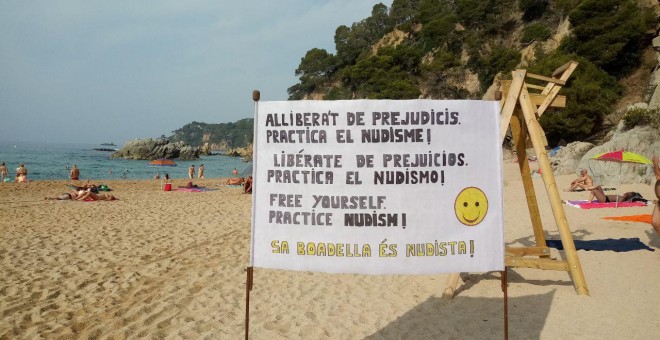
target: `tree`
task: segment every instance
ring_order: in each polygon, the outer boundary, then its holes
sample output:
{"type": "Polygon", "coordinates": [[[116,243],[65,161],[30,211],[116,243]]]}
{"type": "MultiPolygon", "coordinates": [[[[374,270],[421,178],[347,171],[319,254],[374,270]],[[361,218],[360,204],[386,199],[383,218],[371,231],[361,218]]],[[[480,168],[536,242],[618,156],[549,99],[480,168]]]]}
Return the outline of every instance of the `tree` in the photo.
{"type": "Polygon", "coordinates": [[[535,19],[540,18],[545,12],[549,4],[548,0],[518,0],[518,5],[519,9],[523,12],[523,20],[527,21],[531,21],[535,19]]]}
{"type": "Polygon", "coordinates": [[[297,90],[308,94],[314,92],[318,86],[329,80],[330,75],[334,73],[337,67],[336,64],[336,59],[334,55],[330,54],[324,49],[312,48],[314,49],[308,51],[295,71],[295,75],[300,77],[300,86],[297,90]]]}
{"type": "Polygon", "coordinates": [[[412,22],[416,17],[420,0],[393,0],[392,4],[390,8],[390,13],[389,15],[392,25],[399,26],[408,23],[412,22]]]}
{"type": "Polygon", "coordinates": [[[411,76],[402,70],[395,62],[395,58],[389,55],[379,55],[359,60],[356,64],[346,69],[342,73],[342,77],[343,83],[346,88],[354,93],[356,98],[385,99],[410,99],[419,97],[420,92],[411,76]]]}
{"type": "Polygon", "coordinates": [[[569,18],[573,27],[570,38],[562,40],[561,49],[568,53],[574,53],[583,56],[606,71],[616,76],[623,76],[639,65],[642,52],[642,43],[647,29],[651,28],[655,20],[653,11],[640,8],[634,0],[586,0],[570,12],[569,18]]]}
{"type": "Polygon", "coordinates": [[[594,133],[601,125],[605,116],[610,112],[613,105],[621,96],[622,88],[617,82],[615,78],[607,73],[585,58],[575,55],[564,54],[559,51],[541,58],[529,68],[529,72],[540,74],[550,74],[558,67],[572,60],[577,61],[579,65],[572,75],[567,85],[562,88],[561,94],[566,96],[568,101],[567,106],[560,110],[548,110],[540,119],[541,124],[551,145],[555,145],[560,139],[570,142],[578,140],[583,140],[594,133]]]}

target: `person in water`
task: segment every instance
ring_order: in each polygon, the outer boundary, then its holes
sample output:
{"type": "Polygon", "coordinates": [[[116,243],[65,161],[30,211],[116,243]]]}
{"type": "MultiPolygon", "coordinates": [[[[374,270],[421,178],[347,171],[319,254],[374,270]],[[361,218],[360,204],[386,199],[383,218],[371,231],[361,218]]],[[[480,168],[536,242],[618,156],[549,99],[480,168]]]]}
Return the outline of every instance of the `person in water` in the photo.
{"type": "Polygon", "coordinates": [[[16,174],[15,181],[18,182],[27,182],[28,180],[27,181],[28,170],[25,168],[24,163],[20,163],[18,168],[16,170],[16,174]]]}
{"type": "Polygon", "coordinates": [[[77,168],[76,164],[73,164],[73,165],[70,172],[69,176],[71,180],[78,180],[79,178],[80,173],[78,168],[77,168]]]}

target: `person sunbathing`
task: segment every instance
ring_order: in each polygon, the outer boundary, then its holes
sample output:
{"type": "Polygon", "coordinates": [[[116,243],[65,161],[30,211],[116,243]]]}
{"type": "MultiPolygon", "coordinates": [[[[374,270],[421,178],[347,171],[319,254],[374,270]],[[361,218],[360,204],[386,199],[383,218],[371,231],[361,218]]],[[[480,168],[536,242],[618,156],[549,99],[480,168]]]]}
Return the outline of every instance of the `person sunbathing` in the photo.
{"type": "Polygon", "coordinates": [[[655,206],[652,215],[652,227],[655,229],[656,233],[660,235],[660,158],[658,155],[654,155],[652,159],[653,167],[654,174],[656,179],[655,187],[654,188],[656,196],[658,200],[655,201],[655,206]]]}
{"type": "Polygon", "coordinates": [[[229,185],[242,185],[244,182],[244,178],[240,177],[236,178],[231,178],[227,179],[226,183],[224,184],[229,185]]]}
{"type": "Polygon", "coordinates": [[[581,176],[572,181],[570,187],[563,190],[566,191],[573,191],[579,188],[586,190],[591,190],[590,187],[593,188],[593,179],[588,175],[588,171],[585,169],[581,169],[580,174],[581,176]]]}
{"type": "Polygon", "coordinates": [[[64,193],[58,196],[52,197],[46,197],[43,199],[48,200],[75,200],[87,191],[80,190],[82,191],[75,191],[67,193],[64,193]]]}
{"type": "Polygon", "coordinates": [[[592,201],[594,197],[599,203],[620,202],[630,202],[634,200],[642,201],[646,202],[646,200],[642,198],[640,194],[636,192],[627,192],[621,195],[605,195],[604,191],[602,186],[598,185],[589,189],[591,193],[588,201],[592,201]]]}
{"type": "Polygon", "coordinates": [[[116,197],[110,194],[97,194],[93,192],[89,191],[85,191],[82,195],[78,196],[75,200],[82,201],[112,201],[117,199],[116,197]]]}

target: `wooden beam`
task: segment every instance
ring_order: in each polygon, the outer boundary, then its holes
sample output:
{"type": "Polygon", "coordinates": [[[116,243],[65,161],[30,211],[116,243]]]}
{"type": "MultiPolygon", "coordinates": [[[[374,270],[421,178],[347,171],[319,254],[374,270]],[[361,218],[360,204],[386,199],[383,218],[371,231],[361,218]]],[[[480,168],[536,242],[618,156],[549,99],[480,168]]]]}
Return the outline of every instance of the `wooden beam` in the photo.
{"type": "Polygon", "coordinates": [[[519,256],[541,256],[548,257],[550,254],[550,249],[546,246],[539,246],[535,247],[508,247],[504,250],[506,255],[519,256]]]}
{"type": "Polygon", "coordinates": [[[575,247],[573,239],[563,207],[556,183],[545,146],[542,139],[542,129],[534,113],[534,107],[530,100],[526,88],[522,88],[519,99],[520,98],[519,102],[523,112],[526,124],[530,134],[530,138],[534,147],[540,167],[542,171],[542,176],[551,207],[564,248],[564,250],[576,290],[579,295],[589,295],[587,286],[575,247]]]}
{"type": "Polygon", "coordinates": [[[546,246],[545,239],[539,208],[531,175],[529,161],[527,157],[526,146],[526,142],[528,138],[527,128],[524,124],[523,115],[520,108],[516,107],[514,114],[511,118],[510,123],[514,143],[518,159],[518,163],[526,198],[529,213],[537,246],[546,246]]]}
{"type": "MultiPolygon", "coordinates": [[[[561,95],[557,95],[549,104],[548,106],[553,107],[562,108],[566,106],[567,100],[565,96],[561,95]]],[[[533,104],[537,106],[541,106],[549,95],[530,93],[530,98],[533,104]]],[[[529,87],[529,84],[526,85],[529,87]]]]}
{"type": "Polygon", "coordinates": [[[509,124],[509,122],[513,113],[514,109],[518,102],[518,98],[520,94],[521,89],[523,88],[525,76],[527,72],[523,69],[519,69],[512,72],[512,81],[510,86],[507,92],[507,95],[502,109],[501,116],[501,127],[500,129],[502,141],[503,143],[509,124]]]}
{"type": "MultiPolygon", "coordinates": [[[[554,99],[561,88],[560,86],[551,86],[551,84],[548,84],[548,93],[547,91],[548,96],[542,104],[537,108],[537,113],[539,117],[544,113],[547,108],[554,99]]],[[[567,81],[570,76],[577,67],[579,63],[575,62],[570,62],[568,66],[564,71],[560,78],[562,81],[567,81]]]]}
{"type": "Polygon", "coordinates": [[[549,77],[535,74],[531,73],[527,73],[527,75],[528,77],[544,81],[552,83],[559,85],[565,85],[565,81],[563,80],[549,77]]]}
{"type": "Polygon", "coordinates": [[[539,90],[543,90],[547,87],[544,86],[541,86],[532,84],[527,84],[527,87],[530,88],[539,90]]]}
{"type": "Polygon", "coordinates": [[[576,62],[570,61],[569,61],[555,70],[552,74],[552,77],[555,78],[559,78],[558,76],[568,69],[571,65],[572,64],[576,62]]]}
{"type": "Polygon", "coordinates": [[[533,268],[538,269],[549,270],[566,271],[570,271],[570,267],[567,261],[542,258],[528,258],[513,256],[505,256],[505,266],[510,267],[533,268]]]}

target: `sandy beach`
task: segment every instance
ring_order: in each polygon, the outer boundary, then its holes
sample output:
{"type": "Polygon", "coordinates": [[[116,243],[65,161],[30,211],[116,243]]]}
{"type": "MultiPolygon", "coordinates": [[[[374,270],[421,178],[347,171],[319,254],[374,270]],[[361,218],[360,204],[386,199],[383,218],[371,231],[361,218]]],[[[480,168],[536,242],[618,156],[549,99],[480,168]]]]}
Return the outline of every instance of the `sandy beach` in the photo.
{"type": "MultiPolygon", "coordinates": [[[[243,194],[240,187],[224,187],[222,179],[194,180],[195,184],[217,189],[205,192],[162,192],[158,180],[130,181],[104,181],[120,200],[113,202],[46,201],[42,198],[66,192],[68,181],[43,181],[0,184],[0,339],[73,338],[123,339],[130,338],[240,339],[244,333],[245,293],[245,269],[249,264],[251,196],[243,194]]],[[[503,335],[503,303],[499,273],[464,273],[455,300],[441,299],[447,275],[403,276],[334,275],[319,273],[256,269],[251,297],[251,339],[501,339],[503,335]]],[[[637,238],[649,248],[624,252],[604,251],[578,251],[591,296],[578,296],[567,272],[520,269],[509,270],[509,331],[511,339],[650,339],[660,334],[660,323],[657,319],[660,303],[660,238],[647,223],[606,220],[602,217],[650,214],[653,206],[581,210],[563,205],[575,240],[637,238]]],[[[534,241],[517,164],[504,163],[505,235],[506,245],[532,245],[534,241]]],[[[545,230],[549,239],[559,239],[541,177],[534,180],[545,230]]],[[[636,191],[649,199],[655,199],[650,185],[619,185],[617,192],[636,191]]],[[[587,199],[588,193],[559,192],[563,200],[587,199]]],[[[565,188],[574,176],[559,176],[556,183],[565,188]]],[[[552,248],[552,257],[563,257],[564,253],[552,248]]],[[[189,180],[176,179],[173,186],[185,185],[189,180]]]]}

